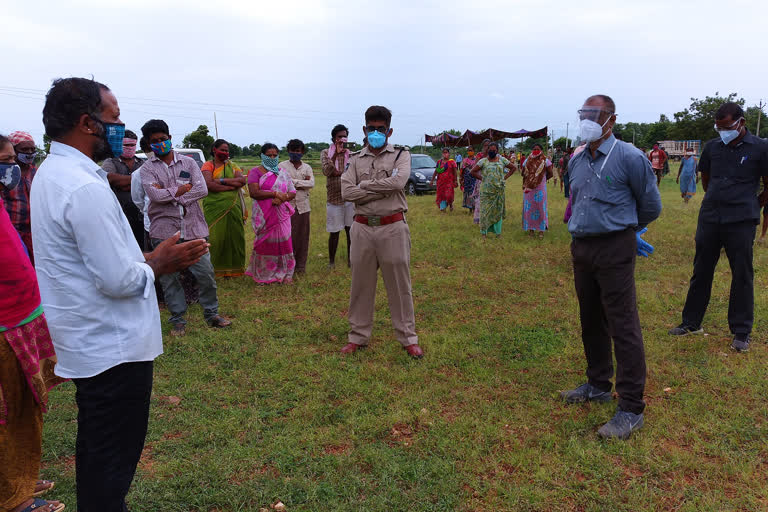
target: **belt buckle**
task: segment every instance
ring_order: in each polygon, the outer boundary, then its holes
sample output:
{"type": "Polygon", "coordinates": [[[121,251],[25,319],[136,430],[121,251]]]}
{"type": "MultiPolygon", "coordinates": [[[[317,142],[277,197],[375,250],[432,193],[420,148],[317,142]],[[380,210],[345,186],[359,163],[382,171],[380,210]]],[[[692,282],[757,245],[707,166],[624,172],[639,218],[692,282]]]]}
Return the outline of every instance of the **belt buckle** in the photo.
{"type": "Polygon", "coordinates": [[[381,224],[381,217],[379,216],[369,216],[367,217],[368,225],[373,227],[380,226],[381,224]]]}

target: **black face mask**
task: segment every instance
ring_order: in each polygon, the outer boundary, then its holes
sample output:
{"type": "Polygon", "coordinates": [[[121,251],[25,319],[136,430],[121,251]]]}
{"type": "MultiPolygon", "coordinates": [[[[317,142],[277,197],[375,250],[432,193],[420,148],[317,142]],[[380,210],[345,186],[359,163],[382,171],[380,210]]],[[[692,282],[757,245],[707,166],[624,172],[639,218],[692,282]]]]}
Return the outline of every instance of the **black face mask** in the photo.
{"type": "Polygon", "coordinates": [[[492,159],[496,157],[498,153],[494,150],[490,150],[489,152],[488,150],[488,157],[492,159]]]}

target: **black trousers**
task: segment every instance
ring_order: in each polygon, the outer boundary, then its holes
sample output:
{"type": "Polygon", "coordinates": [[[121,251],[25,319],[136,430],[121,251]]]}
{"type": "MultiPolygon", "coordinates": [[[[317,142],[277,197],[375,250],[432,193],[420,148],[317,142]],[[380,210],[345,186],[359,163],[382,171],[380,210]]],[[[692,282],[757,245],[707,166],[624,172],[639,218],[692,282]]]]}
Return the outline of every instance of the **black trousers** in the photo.
{"type": "Polygon", "coordinates": [[[696,251],[694,259],[694,268],[682,317],[683,324],[696,328],[700,327],[710,300],[714,272],[720,256],[721,249],[724,248],[729,262],[732,276],[728,315],[728,320],[731,334],[751,334],[754,316],[753,265],[753,247],[756,231],[755,221],[721,224],[708,223],[699,221],[696,234],[696,251]]]}
{"type": "Polygon", "coordinates": [[[72,380],[76,386],[76,400],[78,407],[78,429],[76,441],[76,465],[77,507],[79,512],[123,512],[128,511],[125,500],[143,449],[148,425],[150,400],[153,377],[153,361],[121,364],[93,377],[72,380]]]}
{"type": "Polygon", "coordinates": [[[582,337],[587,364],[587,377],[590,384],[603,391],[612,390],[611,378],[614,374],[612,351],[616,352],[616,390],[619,395],[619,409],[637,414],[641,413],[646,406],[643,400],[646,372],[644,347],[637,307],[634,273],[637,244],[634,230],[630,229],[607,236],[588,238],[575,238],[571,246],[575,286],[579,302],[582,337]]]}

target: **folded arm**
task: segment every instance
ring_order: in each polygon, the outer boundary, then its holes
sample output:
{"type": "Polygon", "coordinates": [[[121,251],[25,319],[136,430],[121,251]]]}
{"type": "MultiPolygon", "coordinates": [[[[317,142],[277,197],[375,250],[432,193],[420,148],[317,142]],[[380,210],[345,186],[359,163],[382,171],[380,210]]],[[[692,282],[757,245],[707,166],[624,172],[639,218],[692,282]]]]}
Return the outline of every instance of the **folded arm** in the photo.
{"type": "Polygon", "coordinates": [[[367,180],[361,181],[358,186],[364,190],[377,193],[388,193],[400,190],[403,190],[410,177],[411,164],[410,153],[404,150],[395,162],[394,168],[391,175],[387,178],[367,180]]]}

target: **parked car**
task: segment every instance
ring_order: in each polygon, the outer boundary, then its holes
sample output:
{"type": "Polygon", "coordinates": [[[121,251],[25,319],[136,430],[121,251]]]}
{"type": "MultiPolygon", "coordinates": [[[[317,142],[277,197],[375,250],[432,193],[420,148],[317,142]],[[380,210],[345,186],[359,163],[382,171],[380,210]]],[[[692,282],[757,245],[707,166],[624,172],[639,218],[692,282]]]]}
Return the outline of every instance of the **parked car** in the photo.
{"type": "Polygon", "coordinates": [[[411,170],[410,177],[405,187],[406,194],[410,195],[414,195],[418,193],[424,193],[437,190],[435,185],[429,185],[437,164],[429,155],[419,154],[411,154],[411,170]]]}
{"type": "MultiPolygon", "coordinates": [[[[191,148],[172,148],[177,154],[186,156],[192,158],[198,165],[201,169],[206,160],[204,154],[201,149],[191,148]]],[[[141,152],[136,153],[136,157],[142,160],[146,160],[148,156],[141,152]]]]}

